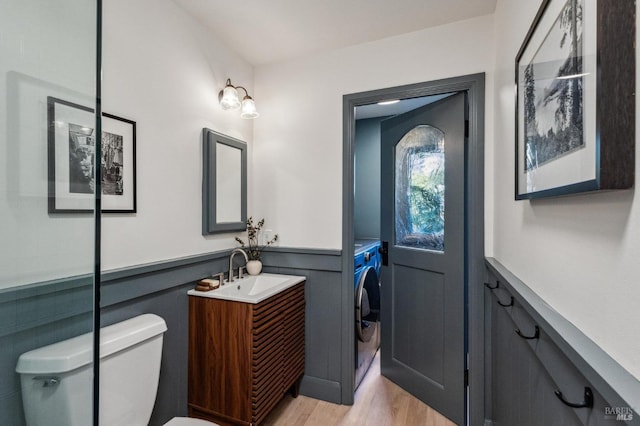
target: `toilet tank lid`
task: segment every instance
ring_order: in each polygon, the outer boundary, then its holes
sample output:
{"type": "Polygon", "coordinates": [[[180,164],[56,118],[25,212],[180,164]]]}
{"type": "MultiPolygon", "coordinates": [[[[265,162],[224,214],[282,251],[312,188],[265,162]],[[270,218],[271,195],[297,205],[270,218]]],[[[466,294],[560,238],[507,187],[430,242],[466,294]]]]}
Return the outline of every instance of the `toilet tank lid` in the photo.
{"type": "MultiPolygon", "coordinates": [[[[26,374],[47,374],[64,373],[90,364],[92,360],[93,333],[89,333],[33,350],[20,355],[16,368],[16,372],[26,374]]],[[[166,322],[159,316],[152,314],[144,314],[100,329],[100,358],[103,358],[163,333],[167,330],[166,322]]]]}

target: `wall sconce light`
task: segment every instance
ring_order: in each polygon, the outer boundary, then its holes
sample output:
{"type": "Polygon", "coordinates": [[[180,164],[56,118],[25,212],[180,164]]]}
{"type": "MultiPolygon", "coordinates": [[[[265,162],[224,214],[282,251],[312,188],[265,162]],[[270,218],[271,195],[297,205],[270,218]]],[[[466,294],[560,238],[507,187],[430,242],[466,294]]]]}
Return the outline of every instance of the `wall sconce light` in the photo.
{"type": "Polygon", "coordinates": [[[227,79],[225,88],[219,92],[219,101],[223,110],[235,110],[241,107],[241,118],[247,119],[251,119],[259,117],[259,114],[256,109],[255,103],[251,96],[248,95],[248,91],[242,86],[232,86],[230,79],[227,79]],[[240,103],[238,93],[238,89],[244,90],[245,95],[240,103]]]}

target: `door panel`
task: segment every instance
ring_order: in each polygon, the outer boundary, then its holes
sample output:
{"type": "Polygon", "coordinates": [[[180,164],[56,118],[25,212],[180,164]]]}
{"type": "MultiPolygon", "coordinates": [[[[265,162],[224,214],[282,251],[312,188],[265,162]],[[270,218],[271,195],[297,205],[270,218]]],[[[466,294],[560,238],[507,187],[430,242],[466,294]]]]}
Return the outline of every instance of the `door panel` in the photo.
{"type": "Polygon", "coordinates": [[[393,329],[392,351],[395,360],[416,371],[416,373],[442,387],[443,382],[444,358],[442,349],[444,345],[444,314],[442,302],[444,291],[444,275],[436,272],[426,271],[422,269],[397,264],[394,265],[393,308],[394,312],[392,325],[393,329]],[[405,310],[416,314],[411,316],[402,314],[405,310]],[[429,327],[422,327],[421,324],[429,324],[429,327]]]}
{"type": "Polygon", "coordinates": [[[465,367],[464,280],[464,205],[465,195],[464,128],[465,94],[459,93],[437,102],[382,122],[381,236],[389,245],[388,265],[381,269],[381,370],[384,375],[456,423],[463,424],[465,409],[464,371],[465,367]]]}

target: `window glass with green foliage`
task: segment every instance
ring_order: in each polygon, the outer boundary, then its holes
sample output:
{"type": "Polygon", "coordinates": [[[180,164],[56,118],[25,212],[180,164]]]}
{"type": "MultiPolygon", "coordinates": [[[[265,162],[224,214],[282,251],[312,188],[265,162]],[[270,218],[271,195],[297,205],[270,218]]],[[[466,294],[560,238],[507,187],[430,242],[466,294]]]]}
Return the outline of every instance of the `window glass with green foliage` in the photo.
{"type": "Polygon", "coordinates": [[[444,234],[445,230],[444,215],[445,208],[444,151],[444,133],[435,127],[424,125],[420,125],[407,132],[396,146],[395,189],[395,231],[396,245],[440,251],[444,251],[444,234]]]}

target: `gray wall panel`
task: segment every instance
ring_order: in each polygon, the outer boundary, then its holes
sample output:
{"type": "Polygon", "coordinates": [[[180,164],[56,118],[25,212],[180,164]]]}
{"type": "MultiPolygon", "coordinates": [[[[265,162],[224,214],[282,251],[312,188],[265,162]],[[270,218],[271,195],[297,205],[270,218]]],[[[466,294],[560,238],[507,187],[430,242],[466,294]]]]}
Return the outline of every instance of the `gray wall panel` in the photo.
{"type": "Polygon", "coordinates": [[[301,270],[314,270],[338,272],[342,270],[341,265],[341,252],[337,250],[301,249],[297,249],[277,247],[271,247],[263,252],[262,261],[265,266],[280,267],[301,270]]]}
{"type": "Polygon", "coordinates": [[[499,281],[499,288],[490,292],[487,317],[487,328],[491,330],[486,347],[491,349],[486,356],[491,358],[490,391],[491,418],[496,425],[546,425],[551,424],[574,425],[609,425],[625,423],[606,411],[616,407],[636,410],[626,424],[640,424],[636,399],[640,397],[640,382],[627,372],[623,374],[613,363],[604,352],[546,304],[526,286],[494,259],[489,259],[489,281],[493,286],[499,281]],[[554,393],[555,389],[561,391],[566,400],[576,403],[583,401],[585,386],[592,388],[594,396],[594,408],[571,408],[563,404],[554,393]],[[536,324],[541,331],[538,339],[524,340],[516,334],[514,330],[519,329],[526,335],[533,335],[536,324]],[[507,302],[512,295],[515,300],[514,306],[504,308],[498,305],[498,301],[507,302]],[[595,362],[598,372],[593,369],[594,359],[603,363],[595,362]]]}
{"type": "Polygon", "coordinates": [[[380,123],[385,117],[359,120],[356,121],[355,144],[355,166],[354,217],[354,233],[355,239],[380,239],[380,178],[381,174],[380,123]]]}
{"type": "Polygon", "coordinates": [[[187,416],[187,379],[188,357],[188,300],[187,291],[193,287],[192,282],[184,285],[178,286],[105,308],[101,310],[101,320],[103,326],[115,323],[145,313],[153,313],[163,318],[167,324],[168,329],[164,336],[160,380],[154,409],[150,425],[163,425],[174,416],[187,416]]]}
{"type": "Polygon", "coordinates": [[[228,251],[223,251],[210,254],[190,257],[162,262],[114,271],[108,271],[102,274],[101,284],[101,304],[102,308],[161,291],[189,282],[193,282],[216,273],[228,271],[228,251]]]}
{"type": "Polygon", "coordinates": [[[20,382],[20,377],[15,371],[18,358],[22,353],[91,331],[93,301],[91,276],[71,278],[67,280],[58,280],[34,284],[0,291],[0,375],[0,425],[23,425],[25,421],[23,411],[20,382]]]}
{"type": "Polygon", "coordinates": [[[612,407],[631,407],[636,411],[632,424],[640,424],[640,381],[621,366],[608,354],[545,302],[540,297],[495,259],[487,258],[486,265],[489,272],[495,279],[500,281],[501,285],[508,290],[522,307],[549,337],[562,353],[573,363],[589,382],[593,384],[612,407]]]}
{"type": "Polygon", "coordinates": [[[35,284],[6,290],[0,294],[0,336],[28,330],[60,320],[82,314],[89,313],[93,310],[93,285],[91,276],[85,276],[71,278],[67,281],[61,280],[35,284]]]}
{"type": "Polygon", "coordinates": [[[158,263],[104,274],[105,278],[101,287],[101,325],[106,326],[145,313],[153,313],[163,318],[167,324],[168,329],[164,336],[160,380],[155,404],[150,426],[163,425],[174,416],[187,416],[188,322],[188,290],[194,287],[197,280],[228,269],[228,251],[158,263]]]}
{"type": "Polygon", "coordinates": [[[582,424],[578,419],[572,409],[565,406],[553,395],[554,386],[553,381],[536,358],[528,344],[514,333],[515,326],[505,308],[499,306],[494,298],[492,309],[492,317],[494,321],[492,325],[493,351],[492,355],[493,387],[493,401],[492,410],[494,424],[499,425],[539,426],[548,425],[562,425],[569,426],[582,424]]]}
{"type": "MultiPolygon", "coordinates": [[[[305,373],[301,386],[301,393],[308,396],[333,402],[340,402],[341,394],[341,368],[340,363],[341,355],[342,325],[340,316],[335,314],[340,310],[341,296],[341,271],[322,271],[297,267],[298,263],[289,255],[279,256],[273,252],[270,257],[265,256],[265,272],[307,276],[305,295],[306,302],[305,373]]],[[[340,260],[340,256],[332,256],[340,260]]],[[[301,261],[306,259],[301,257],[301,261]]]]}
{"type": "MultiPolygon", "coordinates": [[[[92,313],[82,314],[83,315],[71,316],[65,319],[38,325],[32,328],[19,330],[14,333],[7,333],[0,338],[0,369],[2,376],[0,383],[0,424],[16,426],[25,425],[20,385],[20,377],[15,371],[18,358],[22,353],[91,331],[92,327],[92,313]]],[[[64,310],[65,304],[54,305],[42,304],[42,308],[50,312],[57,310],[64,310]]],[[[20,316],[27,317],[27,312],[20,316]]],[[[88,393],[92,389],[86,389],[88,393]]]]}

